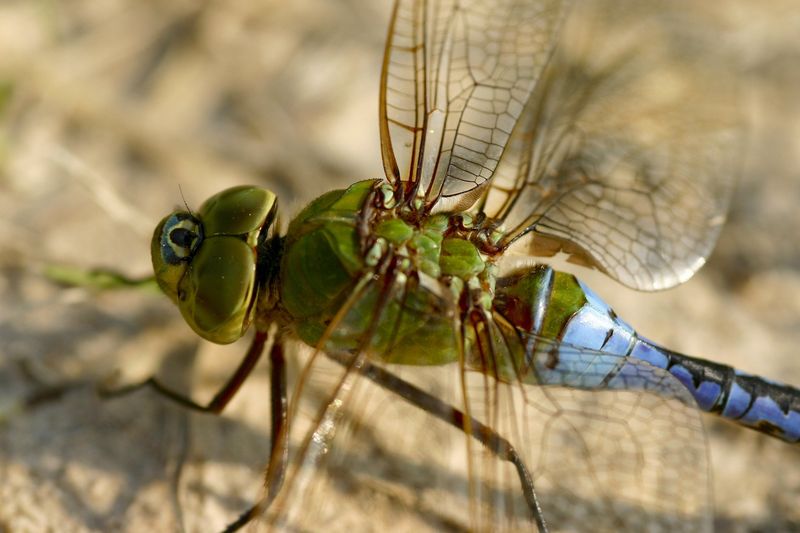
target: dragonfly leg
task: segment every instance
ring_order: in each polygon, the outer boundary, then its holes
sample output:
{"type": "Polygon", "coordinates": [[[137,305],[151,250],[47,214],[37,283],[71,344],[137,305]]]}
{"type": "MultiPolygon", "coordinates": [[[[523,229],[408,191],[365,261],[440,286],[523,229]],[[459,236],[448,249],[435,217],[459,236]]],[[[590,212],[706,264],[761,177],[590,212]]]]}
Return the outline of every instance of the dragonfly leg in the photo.
{"type": "MultiPolygon", "coordinates": [[[[222,533],[232,533],[238,531],[259,516],[271,506],[283,484],[288,458],[288,405],[285,388],[285,375],[280,375],[283,371],[282,352],[274,354],[272,369],[272,387],[273,447],[267,471],[265,484],[267,493],[225,528],[222,533]],[[274,430],[277,424],[283,431],[274,430]]],[[[374,310],[375,314],[367,330],[363,343],[354,356],[340,360],[334,359],[349,369],[362,367],[366,345],[374,335],[376,325],[380,316],[388,301],[391,285],[386,285],[381,292],[379,301],[374,310]]],[[[359,284],[349,300],[339,309],[338,318],[333,319],[328,326],[327,333],[331,332],[361,294],[366,284],[374,277],[372,272],[362,278],[363,284],[359,284]]],[[[377,272],[385,274],[390,265],[395,266],[395,261],[383,261],[377,272]]],[[[324,334],[314,354],[325,353],[321,347],[325,344],[326,336],[324,334]]],[[[280,341],[274,344],[280,346],[280,341]]],[[[294,394],[298,394],[297,388],[294,394]]]]}
{"type": "Polygon", "coordinates": [[[167,387],[153,377],[142,382],[111,390],[100,387],[98,391],[101,397],[108,398],[126,395],[144,388],[150,388],[159,394],[184,407],[196,411],[219,414],[238,391],[242,384],[252,371],[261,355],[268,336],[267,332],[257,331],[247,352],[236,371],[226,383],[215,395],[209,403],[205,405],[196,402],[189,397],[176,392],[167,387]]]}
{"type": "MultiPolygon", "coordinates": [[[[543,517],[543,512],[534,487],[533,479],[522,458],[511,443],[488,426],[471,417],[468,426],[465,414],[459,409],[449,404],[382,368],[365,361],[358,371],[380,386],[398,395],[410,403],[462,431],[470,427],[472,437],[488,448],[498,458],[512,463],[517,471],[526,502],[540,533],[547,533],[548,529],[543,517]]],[[[328,353],[329,357],[343,365],[348,365],[349,354],[328,353]]]]}
{"type": "Polygon", "coordinates": [[[283,483],[288,463],[288,403],[286,381],[286,365],[283,347],[283,339],[277,338],[270,353],[271,417],[272,430],[270,461],[267,468],[267,498],[250,507],[224,529],[222,533],[232,533],[239,530],[250,522],[268,507],[279,491],[283,483]]]}
{"type": "Polygon", "coordinates": [[[270,461],[267,471],[267,487],[269,500],[273,499],[282,485],[285,475],[288,462],[288,404],[286,378],[286,364],[282,339],[278,338],[274,344],[270,353],[271,417],[271,446],[270,461]]]}

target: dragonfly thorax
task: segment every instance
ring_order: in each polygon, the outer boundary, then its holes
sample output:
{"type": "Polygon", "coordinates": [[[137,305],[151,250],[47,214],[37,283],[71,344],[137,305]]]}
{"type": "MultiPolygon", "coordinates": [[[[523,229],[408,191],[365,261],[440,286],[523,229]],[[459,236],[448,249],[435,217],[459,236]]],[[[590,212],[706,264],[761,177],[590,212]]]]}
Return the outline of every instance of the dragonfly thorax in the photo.
{"type": "Polygon", "coordinates": [[[440,364],[457,359],[457,344],[454,339],[453,320],[475,307],[490,308],[493,295],[495,273],[494,258],[483,253],[470,239],[473,228],[463,214],[440,213],[421,218],[406,218],[401,206],[387,203],[386,185],[376,180],[358,182],[346,190],[332,191],[315,200],[297,215],[290,224],[284,241],[278,281],[281,310],[298,337],[313,347],[325,336],[329,336],[328,348],[349,351],[367,342],[371,353],[387,361],[405,364],[440,364]],[[374,331],[374,338],[364,341],[368,331],[374,331]]]}

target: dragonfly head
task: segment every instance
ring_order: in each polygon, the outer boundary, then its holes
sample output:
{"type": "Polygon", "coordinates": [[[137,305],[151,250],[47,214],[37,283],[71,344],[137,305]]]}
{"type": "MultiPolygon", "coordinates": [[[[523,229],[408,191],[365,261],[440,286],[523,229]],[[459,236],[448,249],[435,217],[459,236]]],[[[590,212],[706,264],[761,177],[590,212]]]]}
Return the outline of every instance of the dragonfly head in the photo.
{"type": "Polygon", "coordinates": [[[196,213],[185,211],[175,211],[163,219],[156,228],[151,243],[151,254],[156,279],[160,287],[176,303],[189,326],[203,338],[221,344],[234,342],[244,334],[254,316],[259,292],[266,282],[259,268],[258,254],[263,252],[265,243],[272,234],[277,212],[277,200],[272,192],[252,186],[240,186],[225,190],[209,198],[196,213]]]}

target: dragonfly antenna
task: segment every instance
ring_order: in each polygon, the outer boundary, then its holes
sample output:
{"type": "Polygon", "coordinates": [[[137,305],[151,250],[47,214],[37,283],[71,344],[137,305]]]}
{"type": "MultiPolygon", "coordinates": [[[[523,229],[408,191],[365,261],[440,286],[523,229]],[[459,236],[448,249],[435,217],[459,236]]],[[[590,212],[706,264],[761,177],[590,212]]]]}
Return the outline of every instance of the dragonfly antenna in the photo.
{"type": "Polygon", "coordinates": [[[184,205],[187,211],[190,215],[194,216],[194,215],[186,200],[182,190],[182,188],[180,184],[178,184],[179,192],[182,199],[184,205]]]}

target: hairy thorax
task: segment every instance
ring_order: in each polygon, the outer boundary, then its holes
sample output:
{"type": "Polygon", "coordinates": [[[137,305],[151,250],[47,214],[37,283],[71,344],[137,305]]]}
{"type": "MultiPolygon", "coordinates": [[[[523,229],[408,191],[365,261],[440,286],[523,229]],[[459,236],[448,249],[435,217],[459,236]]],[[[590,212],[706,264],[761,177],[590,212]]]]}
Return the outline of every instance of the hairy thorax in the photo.
{"type": "Polygon", "coordinates": [[[384,182],[370,180],[357,183],[347,189],[333,191],[318,198],[296,216],[290,225],[285,238],[279,274],[280,300],[292,329],[308,345],[317,346],[325,334],[328,349],[353,351],[364,348],[371,356],[393,363],[420,365],[443,364],[457,359],[461,334],[459,323],[471,308],[490,310],[494,293],[495,269],[491,256],[481,252],[473,240],[470,226],[464,215],[439,214],[427,217],[419,223],[388,206],[391,191],[384,182]]]}

